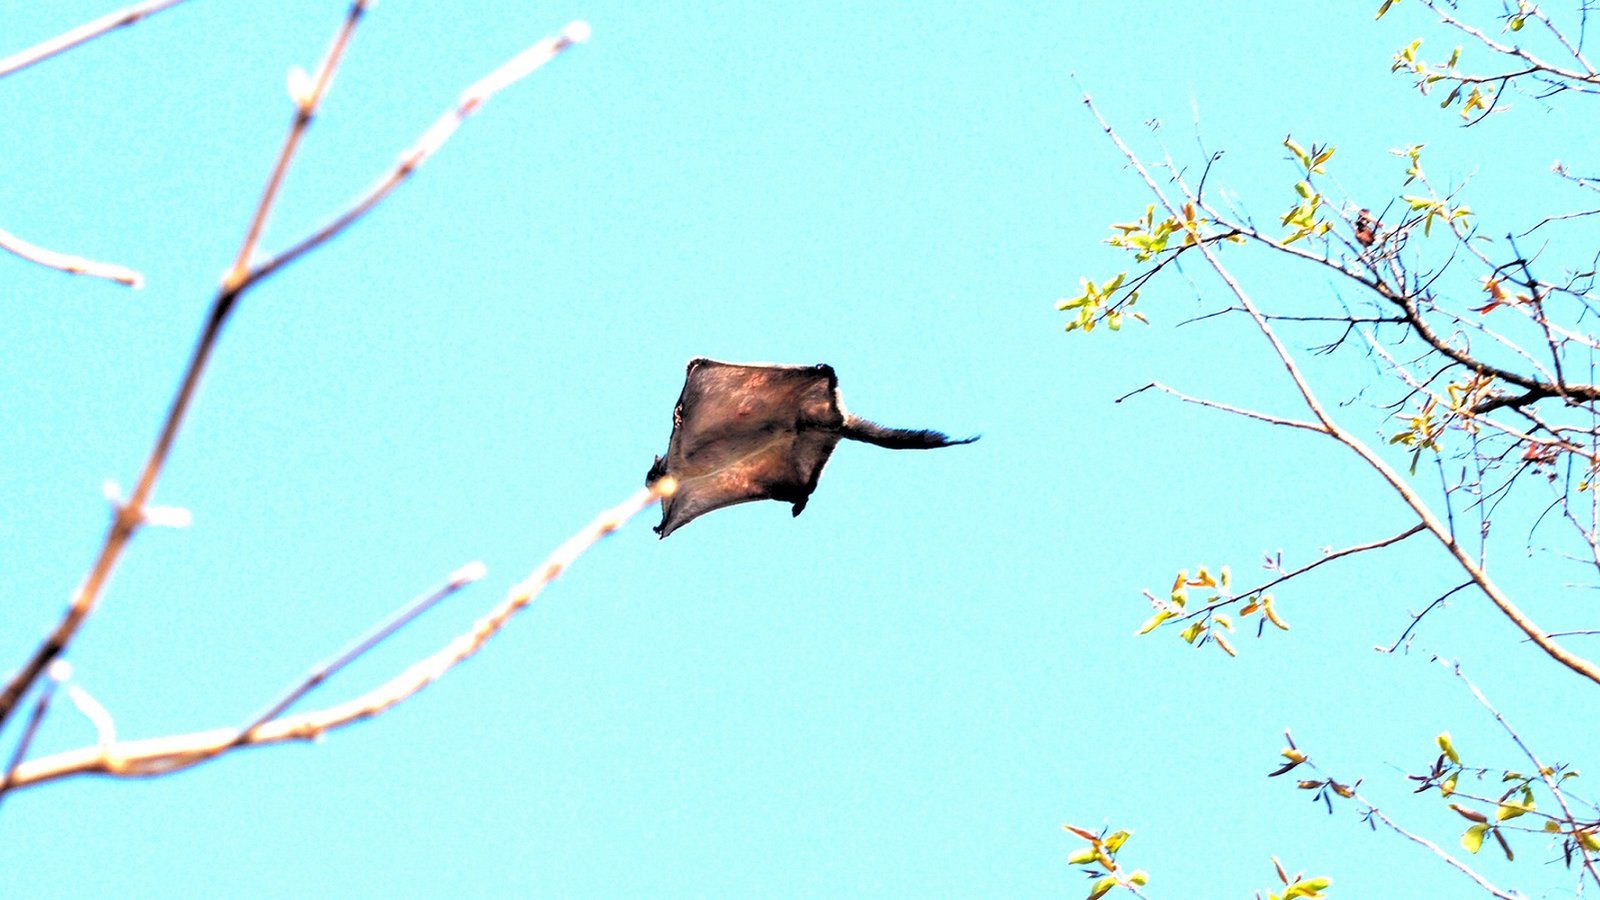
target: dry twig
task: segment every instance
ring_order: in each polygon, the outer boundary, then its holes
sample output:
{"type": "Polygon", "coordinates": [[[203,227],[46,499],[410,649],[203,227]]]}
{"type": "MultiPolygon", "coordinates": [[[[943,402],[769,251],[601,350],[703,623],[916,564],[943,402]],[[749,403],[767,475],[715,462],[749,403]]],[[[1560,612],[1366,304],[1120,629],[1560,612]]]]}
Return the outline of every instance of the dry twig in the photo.
{"type": "Polygon", "coordinates": [[[82,275],[108,280],[137,289],[144,285],[144,277],[140,272],[114,263],[100,262],[47,249],[30,243],[0,228],[0,248],[30,262],[70,274],[82,275]]]}
{"type": "Polygon", "coordinates": [[[180,4],[185,0],[149,0],[129,6],[89,22],[0,60],[0,78],[6,77],[122,27],[130,26],[148,17],[180,4]]]}

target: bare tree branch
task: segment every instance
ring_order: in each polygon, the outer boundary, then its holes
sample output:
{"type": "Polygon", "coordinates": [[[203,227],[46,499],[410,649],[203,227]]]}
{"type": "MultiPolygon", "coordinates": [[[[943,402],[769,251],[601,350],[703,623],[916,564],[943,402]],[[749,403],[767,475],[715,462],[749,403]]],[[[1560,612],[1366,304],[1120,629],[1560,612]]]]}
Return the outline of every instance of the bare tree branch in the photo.
{"type": "Polygon", "coordinates": [[[588,24],[573,21],[558,36],[541,40],[464,91],[454,107],[442,114],[411,147],[401,153],[394,168],[384,174],[365,192],[334,218],[311,234],[260,264],[246,277],[249,282],[267,277],[338,234],[360,219],[413,175],[416,169],[439,149],[465,120],[498,92],[530,74],[574,44],[586,41],[589,35],[588,24]]]}
{"type": "MultiPolygon", "coordinates": [[[[389,681],[349,701],[311,712],[259,720],[244,728],[229,727],[159,738],[118,742],[59,753],[16,765],[6,785],[10,791],[72,776],[94,774],[130,778],[164,775],[202,763],[239,748],[312,739],[381,714],[413,696],[479,651],[515,614],[529,605],[541,591],[592,546],[678,488],[676,481],[669,476],[637,492],[621,504],[607,510],[561,545],[523,581],[511,587],[502,601],[438,651],[412,665],[389,681]]],[[[415,601],[384,622],[331,663],[313,669],[309,677],[268,708],[275,713],[324,682],[322,677],[378,643],[415,615],[415,601]]]]}
{"type": "MultiPolygon", "coordinates": [[[[296,114],[240,249],[218,293],[157,440],[131,496],[117,510],[96,561],[59,624],[0,692],[0,728],[44,669],[65,650],[90,612],[128,541],[146,520],[146,507],[226,320],[245,291],[283,264],[283,255],[273,264],[252,270],[250,265],[281,182],[302,137],[326,93],[346,47],[370,0],[355,0],[338,29],[328,51],[303,93],[295,96],[296,114]]],[[[546,60],[588,34],[586,24],[574,23],[558,38],[543,40],[479,83],[467,94],[474,102],[455,122],[493,93],[538,68],[546,60]]],[[[420,145],[430,154],[455,129],[453,123],[446,128],[436,125],[420,145]]],[[[290,259],[314,247],[359,216],[359,212],[321,238],[291,251],[290,259]]],[[[361,213],[388,193],[387,189],[365,206],[361,213]]]]}
{"type": "Polygon", "coordinates": [[[1116,398],[1114,402],[1120,403],[1147,390],[1158,390],[1184,402],[1219,410],[1243,417],[1278,425],[1321,433],[1326,433],[1324,428],[1316,423],[1279,417],[1274,415],[1192,396],[1185,394],[1158,382],[1153,382],[1116,398]]]}
{"type": "Polygon", "coordinates": [[[148,0],[127,7],[72,29],[62,34],[0,60],[0,78],[6,77],[115,30],[137,23],[143,19],[178,5],[185,0],[148,0]]]}
{"type": "Polygon", "coordinates": [[[222,328],[243,288],[242,265],[249,259],[276,194],[276,190],[315,109],[325,93],[349,39],[366,6],[366,0],[358,0],[351,7],[315,77],[315,88],[306,98],[297,98],[297,112],[238,256],[215,301],[161,431],[131,497],[117,509],[97,559],[81,588],[76,592],[62,621],[0,693],[0,729],[30,686],[53,660],[62,654],[90,612],[127,542],[144,522],[144,507],[154,488],[222,328]]]}
{"type": "Polygon", "coordinates": [[[20,258],[33,263],[70,274],[81,275],[108,280],[137,289],[144,285],[144,276],[136,270],[113,263],[100,262],[47,249],[30,243],[0,228],[0,247],[20,258]]]}
{"type": "Polygon", "coordinates": [[[314,666],[305,678],[287,691],[241,729],[236,744],[245,743],[257,729],[282,715],[303,697],[442,601],[486,575],[482,562],[473,562],[453,573],[444,584],[412,601],[375,626],[334,657],[314,666]]]}

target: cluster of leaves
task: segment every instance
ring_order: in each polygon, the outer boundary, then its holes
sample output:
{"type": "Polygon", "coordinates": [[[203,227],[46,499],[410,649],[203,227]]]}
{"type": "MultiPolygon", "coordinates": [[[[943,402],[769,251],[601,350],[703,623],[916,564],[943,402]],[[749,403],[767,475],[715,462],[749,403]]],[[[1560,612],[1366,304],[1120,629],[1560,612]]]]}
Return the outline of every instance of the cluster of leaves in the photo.
{"type": "MultiPolygon", "coordinates": [[[[1515,11],[1507,14],[1506,18],[1508,31],[1516,32],[1521,31],[1525,26],[1529,17],[1535,13],[1535,6],[1527,0],[1518,0],[1515,11]]],[[[1401,0],[1382,0],[1375,18],[1380,19],[1394,6],[1398,4],[1401,0]]]]}
{"type": "Polygon", "coordinates": [[[1336,152],[1335,147],[1314,145],[1309,151],[1294,141],[1292,136],[1285,138],[1284,145],[1297,159],[1304,172],[1304,177],[1296,183],[1294,189],[1299,199],[1293,207],[1281,217],[1281,224],[1290,228],[1290,232],[1282,241],[1286,246],[1313,234],[1324,235],[1331,229],[1331,224],[1324,220],[1319,220],[1318,215],[1325,202],[1324,196],[1313,187],[1312,179],[1315,174],[1326,174],[1325,165],[1336,152]]]}
{"type": "MultiPolygon", "coordinates": [[[[1475,123],[1491,113],[1505,109],[1494,104],[1506,86],[1521,76],[1530,75],[1533,70],[1515,71],[1497,75],[1476,74],[1462,71],[1459,67],[1463,47],[1456,46],[1445,61],[1430,64],[1418,55],[1423,39],[1417,38],[1395,53],[1390,71],[1416,76],[1416,88],[1426,97],[1435,85],[1441,82],[1450,82],[1451,90],[1439,105],[1442,110],[1460,102],[1459,115],[1470,123],[1475,123]]],[[[1513,8],[1509,3],[1503,19],[1506,31],[1513,33],[1522,31],[1531,18],[1539,14],[1534,4],[1525,0],[1519,0],[1513,8]]],[[[1376,14],[1381,19],[1398,0],[1384,0],[1376,14]]]]}
{"type": "Polygon", "coordinates": [[[1391,71],[1408,73],[1417,76],[1416,86],[1423,96],[1427,96],[1434,85],[1442,81],[1452,82],[1451,90],[1440,104],[1440,109],[1446,109],[1461,101],[1460,115],[1464,119],[1472,120],[1493,111],[1494,93],[1469,80],[1470,76],[1463,73],[1457,68],[1463,48],[1457,45],[1445,62],[1429,64],[1418,56],[1418,51],[1423,42],[1419,37],[1395,53],[1391,71]]]}
{"type": "MultiPolygon", "coordinates": [[[[1332,811],[1333,796],[1348,799],[1353,798],[1360,781],[1347,785],[1328,777],[1308,779],[1297,779],[1297,787],[1302,790],[1315,791],[1312,802],[1321,802],[1331,815],[1332,811]]],[[[1291,773],[1301,766],[1309,764],[1309,757],[1297,747],[1291,735],[1286,731],[1285,738],[1287,745],[1280,754],[1286,761],[1267,775],[1270,779],[1291,773]]]]}
{"type": "MultiPolygon", "coordinates": [[[[1269,892],[1267,896],[1268,900],[1296,900],[1300,898],[1307,900],[1320,900],[1328,895],[1324,892],[1331,886],[1332,880],[1326,876],[1308,878],[1302,873],[1296,873],[1293,877],[1289,876],[1277,857],[1271,857],[1276,874],[1282,885],[1281,892],[1269,892]]],[[[1256,896],[1258,900],[1262,895],[1258,892],[1256,896]]]]}
{"type": "Polygon", "coordinates": [[[1405,422],[1407,427],[1390,437],[1389,445],[1399,445],[1413,449],[1409,472],[1415,476],[1421,454],[1426,450],[1438,453],[1442,451],[1441,440],[1447,431],[1452,428],[1469,434],[1476,433],[1479,427],[1472,409],[1492,393],[1495,382],[1494,377],[1481,373],[1476,373],[1465,381],[1454,381],[1447,385],[1444,395],[1430,394],[1411,412],[1397,413],[1395,417],[1405,422]]]}
{"type": "Polygon", "coordinates": [[[1473,854],[1479,853],[1486,837],[1493,837],[1508,860],[1515,858],[1506,834],[1509,830],[1559,835],[1568,867],[1584,851],[1592,853],[1600,852],[1600,821],[1575,821],[1564,813],[1547,813],[1539,810],[1536,795],[1538,789],[1548,790],[1547,778],[1561,784],[1579,777],[1578,771],[1561,766],[1549,766],[1532,776],[1518,771],[1468,767],[1463,763],[1448,731],[1436,737],[1440,753],[1426,773],[1406,776],[1419,784],[1416,793],[1437,789],[1442,799],[1448,800],[1447,807],[1471,823],[1461,837],[1461,845],[1473,854]],[[1499,783],[1507,786],[1497,796],[1480,796],[1461,788],[1463,776],[1482,781],[1498,776],[1499,783]],[[1530,815],[1543,822],[1537,826],[1511,823],[1530,815]]]}
{"type": "Polygon", "coordinates": [[[1243,242],[1244,238],[1235,232],[1216,233],[1194,202],[1184,204],[1180,215],[1157,219],[1155,204],[1149,204],[1143,216],[1130,221],[1110,225],[1114,233],[1105,243],[1131,253],[1138,264],[1156,260],[1156,265],[1129,283],[1127,270],[1103,282],[1086,278],[1080,279],[1080,294],[1058,300],[1057,309],[1074,313],[1064,330],[1090,332],[1101,321],[1112,331],[1119,330],[1125,316],[1148,324],[1148,319],[1141,313],[1130,309],[1138,302],[1142,285],[1166,264],[1183,252],[1206,242],[1221,240],[1243,242]]]}
{"type": "Polygon", "coordinates": [[[1192,578],[1187,569],[1178,571],[1168,598],[1160,599],[1148,590],[1143,592],[1157,611],[1142,623],[1137,633],[1141,635],[1150,633],[1173,619],[1190,622],[1178,635],[1187,643],[1198,647],[1212,642],[1231,657],[1238,654],[1227,634],[1235,631],[1232,617],[1221,611],[1225,607],[1244,601],[1237,614],[1242,618],[1261,613],[1258,637],[1267,622],[1286,632],[1289,627],[1275,608],[1273,594],[1257,592],[1235,595],[1229,592],[1232,578],[1229,566],[1222,566],[1214,577],[1206,566],[1199,566],[1192,578]],[[1196,608],[1190,608],[1190,589],[1209,593],[1196,608]]]}
{"type": "MultiPolygon", "coordinates": [[[[1064,311],[1076,310],[1075,316],[1065,326],[1066,331],[1081,330],[1085,332],[1091,332],[1099,322],[1104,322],[1111,331],[1120,330],[1126,309],[1136,304],[1139,294],[1138,290],[1130,290],[1114,303],[1110,302],[1125,281],[1128,273],[1123,271],[1101,285],[1087,278],[1081,279],[1081,292],[1076,297],[1059,299],[1057,308],[1064,311]]],[[[1125,314],[1147,324],[1148,320],[1142,313],[1131,311],[1125,314]]]]}
{"type": "Polygon", "coordinates": [[[1088,843],[1068,856],[1068,864],[1081,867],[1084,875],[1093,881],[1086,900],[1099,900],[1116,887],[1121,886],[1135,892],[1149,882],[1149,874],[1143,870],[1124,871],[1117,862],[1116,855],[1131,835],[1127,830],[1093,832],[1076,826],[1064,825],[1063,829],[1088,843]]]}

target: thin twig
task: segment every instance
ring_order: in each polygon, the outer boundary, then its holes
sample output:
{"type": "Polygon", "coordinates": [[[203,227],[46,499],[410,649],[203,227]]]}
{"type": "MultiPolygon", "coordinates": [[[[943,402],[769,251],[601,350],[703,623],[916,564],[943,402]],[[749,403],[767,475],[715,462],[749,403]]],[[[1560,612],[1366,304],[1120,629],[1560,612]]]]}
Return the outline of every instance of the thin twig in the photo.
{"type": "Polygon", "coordinates": [[[292,123],[233,264],[224,280],[224,294],[231,292],[236,296],[244,288],[250,265],[288,168],[321,103],[331,86],[333,77],[354,32],[371,0],[354,0],[305,93],[293,97],[296,109],[292,123]]]}
{"type": "Polygon", "coordinates": [[[1386,650],[1380,647],[1374,648],[1381,652],[1394,653],[1406,640],[1422,619],[1456,593],[1473,586],[1474,582],[1468,581],[1452,589],[1437,597],[1419,613],[1412,616],[1412,620],[1392,645],[1386,650]]]}
{"type": "Polygon", "coordinates": [[[438,151],[461,124],[495,94],[535,71],[563,51],[588,39],[590,26],[582,22],[572,22],[557,37],[543,39],[464,91],[455,105],[440,116],[411,147],[401,153],[394,167],[385,173],[343,211],[308,236],[261,263],[248,277],[252,281],[268,276],[340,233],[364,216],[410,177],[422,163],[438,151]]]}
{"type": "Polygon", "coordinates": [[[18,789],[66,777],[87,774],[132,778],[167,774],[207,761],[236,748],[315,739],[326,733],[378,715],[415,695],[481,649],[517,612],[527,607],[542,590],[588,549],[678,487],[670,476],[642,489],[616,507],[606,511],[555,550],[528,578],[511,587],[502,601],[439,651],[417,662],[381,686],[344,703],[316,711],[277,718],[242,731],[237,726],[153,739],[118,742],[107,747],[85,747],[25,762],[16,769],[9,788],[18,789]]]}
{"type": "Polygon", "coordinates": [[[1329,562],[1345,557],[1394,545],[1425,530],[1420,523],[1404,531],[1386,538],[1329,552],[1317,559],[1293,571],[1282,573],[1278,576],[1255,587],[1237,593],[1229,591],[1219,601],[1169,617],[1166,622],[1181,622],[1198,617],[1207,616],[1218,610],[1250,598],[1259,596],[1267,590],[1305,574],[1329,562]]]}
{"type": "MultiPolygon", "coordinates": [[[[51,679],[43,690],[39,692],[23,731],[7,763],[3,777],[0,777],[0,801],[3,801],[4,795],[14,784],[16,771],[25,759],[40,726],[54,697],[55,691],[66,676],[53,667],[52,674],[62,674],[62,677],[51,679]]],[[[57,667],[67,667],[66,662],[58,662],[57,667]]]]}
{"type": "Polygon", "coordinates": [[[481,562],[473,562],[456,571],[443,584],[408,603],[353,642],[337,655],[314,666],[305,678],[287,691],[241,729],[236,743],[245,743],[256,729],[283,714],[300,699],[324,683],[330,678],[448,597],[483,577],[486,570],[481,562]]]}
{"type": "Polygon", "coordinates": [[[106,15],[0,60],[0,78],[6,77],[117,29],[127,26],[184,2],[184,0],[147,0],[106,15]]]}
{"type": "Polygon", "coordinates": [[[144,276],[138,271],[114,263],[100,262],[47,249],[28,242],[0,228],[0,248],[7,251],[24,260],[69,274],[81,275],[108,280],[136,289],[144,285],[144,276]]]}
{"type": "Polygon", "coordinates": [[[1272,424],[1325,433],[1325,429],[1316,423],[1279,417],[1270,414],[1191,396],[1178,391],[1158,382],[1152,382],[1142,387],[1116,398],[1115,403],[1120,403],[1147,390],[1154,389],[1170,395],[1184,402],[1218,410],[1272,424]]]}
{"type": "Polygon", "coordinates": [[[1422,846],[1430,851],[1436,856],[1474,881],[1478,886],[1501,900],[1525,900],[1520,895],[1509,893],[1497,887],[1464,863],[1459,860],[1428,839],[1409,831],[1396,823],[1357,791],[1352,797],[1365,808],[1368,815],[1372,816],[1399,835],[1422,846]]]}

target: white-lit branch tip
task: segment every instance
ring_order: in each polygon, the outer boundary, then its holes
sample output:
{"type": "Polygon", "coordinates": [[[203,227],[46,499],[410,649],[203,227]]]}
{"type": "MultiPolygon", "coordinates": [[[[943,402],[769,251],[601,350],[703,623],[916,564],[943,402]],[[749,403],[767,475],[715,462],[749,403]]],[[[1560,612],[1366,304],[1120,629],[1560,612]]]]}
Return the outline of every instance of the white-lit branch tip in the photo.
{"type": "Polygon", "coordinates": [[[69,698],[82,714],[91,721],[97,732],[97,742],[103,753],[109,754],[109,749],[116,741],[116,730],[114,721],[109,711],[81,686],[73,684],[67,687],[69,698]]]}
{"type": "Polygon", "coordinates": [[[165,506],[161,507],[149,507],[143,510],[142,519],[146,524],[157,527],[180,528],[188,528],[192,523],[192,513],[186,508],[180,507],[165,506]]]}
{"type": "Polygon", "coordinates": [[[63,683],[71,679],[73,672],[73,668],[70,662],[63,659],[58,658],[51,663],[47,669],[47,676],[57,683],[63,683]]]}
{"type": "Polygon", "coordinates": [[[452,587],[458,587],[481,580],[488,573],[485,564],[480,561],[474,561],[463,566],[450,576],[449,582],[452,587]]]}
{"type": "Polygon", "coordinates": [[[100,262],[73,255],[50,250],[28,242],[4,230],[0,230],[0,248],[28,261],[69,274],[82,275],[112,281],[136,289],[141,288],[145,282],[142,274],[130,268],[112,263],[100,262]]]}
{"type": "Polygon", "coordinates": [[[296,65],[289,68],[287,78],[287,90],[290,98],[299,109],[306,109],[310,103],[314,93],[314,83],[310,75],[300,66],[296,65]]]}
{"type": "Polygon", "coordinates": [[[591,26],[585,21],[577,20],[567,24],[561,32],[561,36],[568,41],[574,43],[585,43],[590,39],[592,32],[591,26]]]}

